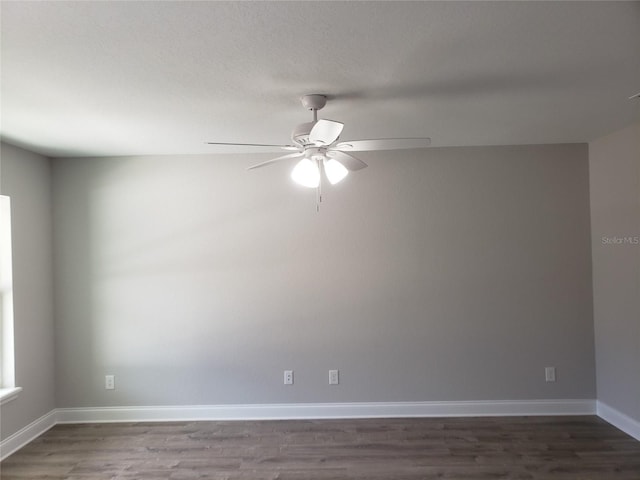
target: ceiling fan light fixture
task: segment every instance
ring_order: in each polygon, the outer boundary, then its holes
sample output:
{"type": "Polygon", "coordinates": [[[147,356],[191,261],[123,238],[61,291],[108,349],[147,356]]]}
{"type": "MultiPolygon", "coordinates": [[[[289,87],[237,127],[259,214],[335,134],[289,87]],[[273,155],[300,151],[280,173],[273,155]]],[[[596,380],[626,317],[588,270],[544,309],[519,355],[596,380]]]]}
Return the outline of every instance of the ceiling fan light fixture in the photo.
{"type": "Polygon", "coordinates": [[[324,160],[324,170],[327,178],[332,185],[337,184],[347,176],[349,172],[341,163],[334,159],[330,158],[324,160]]]}
{"type": "Polygon", "coordinates": [[[296,183],[309,188],[317,188],[320,181],[320,174],[318,166],[316,162],[308,158],[304,158],[299,162],[297,163],[291,173],[291,177],[296,183]]]}
{"type": "Polygon", "coordinates": [[[291,172],[292,180],[304,187],[317,189],[317,206],[322,200],[322,180],[324,176],[333,186],[343,180],[348,174],[366,168],[367,164],[349,152],[427,148],[430,144],[430,139],[425,137],[419,138],[385,138],[338,141],[345,125],[341,122],[325,119],[318,119],[318,111],[324,107],[327,101],[327,95],[311,94],[302,96],[301,101],[305,108],[312,111],[313,121],[296,125],[291,135],[291,144],[285,145],[250,143],[206,142],[212,145],[229,146],[275,148],[289,150],[293,152],[250,166],[247,170],[251,170],[274,164],[276,162],[300,159],[291,172]]]}

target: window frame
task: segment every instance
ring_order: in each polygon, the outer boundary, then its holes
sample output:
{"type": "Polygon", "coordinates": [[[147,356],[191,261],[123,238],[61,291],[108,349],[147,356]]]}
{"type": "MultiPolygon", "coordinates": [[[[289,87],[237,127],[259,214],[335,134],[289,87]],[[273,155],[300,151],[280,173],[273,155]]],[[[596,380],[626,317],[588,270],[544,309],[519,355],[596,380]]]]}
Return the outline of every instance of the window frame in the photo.
{"type": "Polygon", "coordinates": [[[12,257],[11,203],[9,197],[5,195],[0,195],[0,406],[15,398],[22,389],[15,386],[15,366],[14,333],[13,286],[12,257]]]}

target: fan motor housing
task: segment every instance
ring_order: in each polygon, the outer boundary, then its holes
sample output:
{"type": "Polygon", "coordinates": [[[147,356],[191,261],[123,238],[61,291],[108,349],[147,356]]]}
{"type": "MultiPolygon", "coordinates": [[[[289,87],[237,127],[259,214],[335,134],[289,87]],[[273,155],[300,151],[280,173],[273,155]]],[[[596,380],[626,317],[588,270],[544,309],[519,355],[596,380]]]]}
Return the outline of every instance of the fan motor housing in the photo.
{"type": "Polygon", "coordinates": [[[312,145],[309,139],[310,132],[313,127],[317,122],[313,121],[311,122],[303,123],[296,126],[293,130],[291,136],[291,140],[296,144],[301,146],[305,146],[312,145]]]}

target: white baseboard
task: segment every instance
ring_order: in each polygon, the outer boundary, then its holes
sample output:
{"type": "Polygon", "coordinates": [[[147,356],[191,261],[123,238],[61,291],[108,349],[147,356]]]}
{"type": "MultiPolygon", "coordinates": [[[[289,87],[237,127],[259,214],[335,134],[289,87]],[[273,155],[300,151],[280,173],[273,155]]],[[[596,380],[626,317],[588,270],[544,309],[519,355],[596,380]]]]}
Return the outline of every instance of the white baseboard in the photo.
{"type": "Polygon", "coordinates": [[[640,441],[640,422],[636,420],[600,401],[597,401],[597,415],[609,423],[631,436],[640,441]]]}
{"type": "Polygon", "coordinates": [[[596,410],[595,400],[532,400],[530,401],[475,401],[453,402],[377,402],[355,403],[293,404],[267,404],[187,406],[123,407],[88,408],[62,408],[57,410],[57,423],[164,421],[209,420],[254,420],[350,418],[487,416],[577,415],[595,414],[596,410]]]}
{"type": "Polygon", "coordinates": [[[55,409],[9,437],[0,443],[0,461],[43,433],[56,424],[63,423],[98,423],[121,422],[170,421],[317,419],[364,418],[509,416],[572,415],[594,415],[596,411],[596,401],[588,399],[566,400],[473,401],[431,402],[376,402],[354,403],[222,405],[126,407],[68,408],[55,409]]]}
{"type": "Polygon", "coordinates": [[[51,428],[57,423],[56,419],[57,413],[55,409],[51,411],[0,442],[0,461],[4,459],[51,428]]]}

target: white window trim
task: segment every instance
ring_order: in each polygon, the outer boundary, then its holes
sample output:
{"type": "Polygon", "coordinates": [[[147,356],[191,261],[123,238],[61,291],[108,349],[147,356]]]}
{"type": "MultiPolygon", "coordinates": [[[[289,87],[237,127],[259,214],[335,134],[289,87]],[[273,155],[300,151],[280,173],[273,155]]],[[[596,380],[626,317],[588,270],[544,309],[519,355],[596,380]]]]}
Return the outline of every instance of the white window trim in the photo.
{"type": "Polygon", "coordinates": [[[0,356],[0,406],[14,399],[22,389],[15,385],[14,327],[12,265],[10,198],[0,194],[0,306],[2,310],[0,317],[0,356]]]}
{"type": "Polygon", "coordinates": [[[3,405],[15,399],[22,390],[22,387],[10,387],[8,388],[0,388],[0,405],[3,405]]]}

